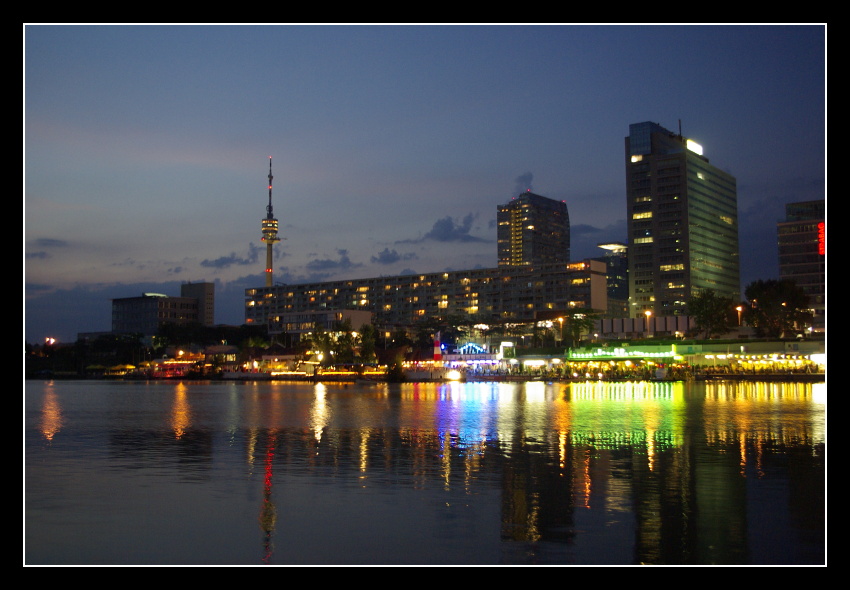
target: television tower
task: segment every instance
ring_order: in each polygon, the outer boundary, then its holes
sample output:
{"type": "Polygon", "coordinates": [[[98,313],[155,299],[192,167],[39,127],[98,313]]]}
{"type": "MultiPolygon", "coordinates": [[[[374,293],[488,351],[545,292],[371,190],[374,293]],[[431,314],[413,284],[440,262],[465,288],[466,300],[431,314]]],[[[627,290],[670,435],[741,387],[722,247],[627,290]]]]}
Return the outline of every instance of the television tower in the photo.
{"type": "Polygon", "coordinates": [[[273,244],[281,240],[278,236],[278,220],[273,216],[272,197],[272,182],[273,178],[272,171],[272,160],[270,155],[269,160],[268,188],[269,190],[269,200],[267,208],[267,215],[262,221],[262,239],[266,244],[266,265],[265,274],[267,287],[273,286],[273,244]]]}

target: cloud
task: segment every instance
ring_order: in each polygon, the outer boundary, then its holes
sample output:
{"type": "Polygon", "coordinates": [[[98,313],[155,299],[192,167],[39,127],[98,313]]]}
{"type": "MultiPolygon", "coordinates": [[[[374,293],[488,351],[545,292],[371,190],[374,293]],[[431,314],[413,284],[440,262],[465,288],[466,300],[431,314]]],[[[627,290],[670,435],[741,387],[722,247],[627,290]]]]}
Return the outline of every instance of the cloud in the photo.
{"type": "Polygon", "coordinates": [[[348,256],[348,250],[340,249],[336,251],[340,257],[338,260],[326,259],[319,259],[311,261],[306,264],[306,269],[315,272],[321,272],[345,270],[362,266],[361,264],[353,263],[348,256]]]}
{"type": "Polygon", "coordinates": [[[33,245],[39,249],[32,252],[25,252],[25,259],[46,259],[50,257],[50,254],[45,250],[62,248],[66,248],[70,245],[67,241],[49,238],[40,238],[33,240],[33,245]]]}
{"type": "Polygon", "coordinates": [[[400,240],[395,243],[415,243],[430,240],[440,242],[487,242],[488,240],[474,236],[469,234],[475,217],[474,213],[470,213],[464,217],[462,221],[458,224],[449,216],[436,221],[431,230],[418,240],[400,240]]]}
{"type": "Polygon", "coordinates": [[[531,172],[527,172],[515,178],[515,187],[514,196],[529,191],[533,190],[533,175],[531,172]]]}
{"type": "Polygon", "coordinates": [[[33,241],[38,247],[47,248],[56,248],[67,247],[68,243],[67,241],[49,238],[40,238],[33,241]]]}
{"type": "Polygon", "coordinates": [[[200,262],[201,266],[210,268],[225,269],[235,265],[249,265],[256,264],[259,258],[259,248],[250,242],[248,257],[240,257],[234,252],[227,256],[223,256],[213,260],[207,259],[200,262]]]}
{"type": "Polygon", "coordinates": [[[401,260],[410,260],[416,258],[416,253],[411,253],[399,254],[395,249],[391,250],[386,248],[376,256],[371,256],[371,262],[386,265],[392,264],[401,260]]]}
{"type": "Polygon", "coordinates": [[[585,224],[578,224],[576,225],[572,225],[570,228],[571,235],[577,235],[598,234],[602,232],[602,229],[596,227],[591,225],[585,224]]]}

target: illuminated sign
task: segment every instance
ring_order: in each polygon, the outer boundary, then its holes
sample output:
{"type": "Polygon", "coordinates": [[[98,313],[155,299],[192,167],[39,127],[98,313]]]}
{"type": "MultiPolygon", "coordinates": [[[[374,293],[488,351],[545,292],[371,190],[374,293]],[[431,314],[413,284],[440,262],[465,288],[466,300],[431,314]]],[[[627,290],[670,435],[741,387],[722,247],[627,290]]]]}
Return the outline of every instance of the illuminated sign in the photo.
{"type": "Polygon", "coordinates": [[[479,354],[487,352],[485,347],[478,345],[474,343],[468,343],[458,349],[457,352],[460,354],[479,354]]]}
{"type": "Polygon", "coordinates": [[[699,144],[687,138],[686,143],[687,149],[699,155],[703,155],[703,147],[699,144]]]}
{"type": "Polygon", "coordinates": [[[667,358],[676,356],[676,348],[666,351],[643,351],[635,349],[628,350],[624,348],[604,349],[599,348],[592,352],[583,353],[572,351],[569,352],[569,358],[574,359],[610,358],[615,357],[619,358],[628,357],[667,358]]]}
{"type": "Polygon", "coordinates": [[[823,256],[825,253],[825,222],[818,222],[818,254],[823,256]]]}

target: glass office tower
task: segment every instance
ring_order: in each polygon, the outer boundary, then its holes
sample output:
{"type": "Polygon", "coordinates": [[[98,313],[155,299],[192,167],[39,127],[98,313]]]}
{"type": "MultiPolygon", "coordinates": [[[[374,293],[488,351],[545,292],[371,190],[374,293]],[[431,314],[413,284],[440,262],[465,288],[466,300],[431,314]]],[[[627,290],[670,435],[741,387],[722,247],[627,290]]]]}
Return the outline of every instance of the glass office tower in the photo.
{"type": "Polygon", "coordinates": [[[642,317],[648,312],[657,317],[686,314],[686,301],[700,290],[709,289],[719,296],[740,300],[740,272],[736,181],[734,177],[710,164],[700,145],[655,123],[644,122],[630,125],[629,136],[625,138],[630,317],[642,317]]]}
{"type": "Polygon", "coordinates": [[[794,281],[809,297],[813,315],[813,332],[825,332],[825,199],[809,201],[790,203],[785,205],[786,219],[777,224],[778,240],[779,268],[780,278],[794,281]]]}

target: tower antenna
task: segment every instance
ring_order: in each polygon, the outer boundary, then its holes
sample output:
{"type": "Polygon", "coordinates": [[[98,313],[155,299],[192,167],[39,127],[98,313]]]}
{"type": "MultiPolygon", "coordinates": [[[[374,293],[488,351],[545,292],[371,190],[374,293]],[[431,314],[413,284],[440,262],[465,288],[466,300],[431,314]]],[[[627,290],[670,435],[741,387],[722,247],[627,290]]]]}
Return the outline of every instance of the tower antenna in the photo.
{"type": "Polygon", "coordinates": [[[272,188],[273,184],[272,165],[272,157],[269,155],[269,167],[268,182],[269,198],[266,217],[262,221],[262,239],[266,244],[266,265],[265,274],[266,278],[265,285],[269,287],[273,286],[273,244],[281,240],[278,236],[278,221],[274,216],[272,202],[272,188]]]}

